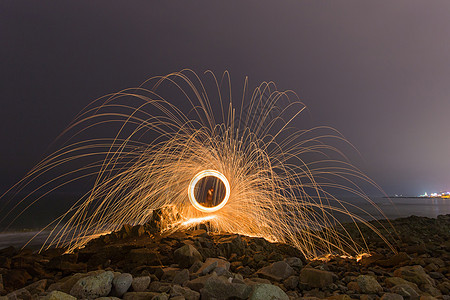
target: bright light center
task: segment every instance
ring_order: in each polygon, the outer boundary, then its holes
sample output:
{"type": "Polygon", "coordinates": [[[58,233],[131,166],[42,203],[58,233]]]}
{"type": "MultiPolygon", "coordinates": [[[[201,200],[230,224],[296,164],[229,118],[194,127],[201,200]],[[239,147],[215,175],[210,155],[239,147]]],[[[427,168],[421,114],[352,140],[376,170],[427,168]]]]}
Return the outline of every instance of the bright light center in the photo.
{"type": "Polygon", "coordinates": [[[230,194],[230,186],[228,181],[226,177],[221,173],[215,170],[204,170],[195,175],[192,179],[189,185],[188,192],[189,199],[193,206],[197,209],[203,212],[214,212],[222,208],[227,202],[229,198],[230,194]],[[202,204],[200,203],[212,202],[213,197],[214,193],[218,193],[218,188],[210,187],[207,191],[205,196],[208,200],[200,199],[196,199],[196,190],[202,187],[198,187],[198,182],[207,177],[213,177],[219,179],[225,188],[225,194],[222,200],[218,203],[214,203],[214,205],[210,206],[202,204]]]}

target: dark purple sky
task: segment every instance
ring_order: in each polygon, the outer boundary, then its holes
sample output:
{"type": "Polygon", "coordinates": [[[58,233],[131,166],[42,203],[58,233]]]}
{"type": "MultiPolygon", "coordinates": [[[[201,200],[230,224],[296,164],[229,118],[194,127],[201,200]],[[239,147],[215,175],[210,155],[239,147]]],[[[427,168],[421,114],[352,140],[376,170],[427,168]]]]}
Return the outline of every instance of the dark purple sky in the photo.
{"type": "Polygon", "coordinates": [[[413,194],[450,189],[450,1],[405,1],[320,1],[316,0],[192,1],[103,1],[14,1],[0,2],[0,170],[1,190],[12,184],[37,162],[52,141],[87,103],[100,96],[124,88],[136,86],[149,77],[189,68],[200,72],[209,69],[219,73],[229,69],[234,80],[240,82],[247,74],[253,86],[263,80],[274,80],[280,89],[291,89],[297,92],[308,107],[314,124],[330,125],[340,131],[362,152],[363,160],[357,164],[389,193],[413,194]]]}

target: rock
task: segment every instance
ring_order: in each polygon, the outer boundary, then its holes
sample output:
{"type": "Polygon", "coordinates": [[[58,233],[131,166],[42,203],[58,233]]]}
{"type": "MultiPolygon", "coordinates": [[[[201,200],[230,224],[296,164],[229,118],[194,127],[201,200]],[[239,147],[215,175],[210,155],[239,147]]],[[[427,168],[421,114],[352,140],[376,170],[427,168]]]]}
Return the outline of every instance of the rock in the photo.
{"type": "Polygon", "coordinates": [[[399,277],[411,282],[415,283],[420,287],[425,284],[429,284],[433,286],[435,285],[435,281],[428,275],[427,275],[422,266],[418,265],[414,265],[416,266],[405,266],[398,269],[394,271],[394,276],[399,277]]]}
{"type": "Polygon", "coordinates": [[[382,300],[402,300],[404,299],[403,296],[395,293],[386,293],[379,299],[382,300]]]}
{"type": "Polygon", "coordinates": [[[178,272],[179,274],[180,270],[181,269],[177,268],[168,267],[166,268],[159,269],[157,273],[154,274],[161,279],[163,281],[172,281],[177,274],[178,272]]]}
{"type": "Polygon", "coordinates": [[[153,297],[157,296],[161,293],[153,292],[128,292],[123,295],[123,299],[126,300],[148,300],[153,299],[153,297]]]}
{"type": "Polygon", "coordinates": [[[158,256],[156,252],[150,249],[146,248],[140,248],[136,249],[132,249],[129,253],[127,258],[133,263],[137,265],[151,265],[158,264],[159,260],[158,256]]]}
{"type": "Polygon", "coordinates": [[[172,281],[173,284],[183,285],[185,282],[189,281],[190,277],[189,276],[189,271],[188,269],[184,269],[180,271],[179,271],[174,277],[172,281]]]}
{"type": "Polygon", "coordinates": [[[204,286],[207,279],[213,275],[205,275],[207,276],[202,276],[189,281],[186,283],[186,287],[187,287],[195,291],[200,292],[200,291],[204,286]]]}
{"type": "Polygon", "coordinates": [[[132,275],[128,273],[124,273],[114,276],[112,283],[112,288],[111,295],[119,297],[121,297],[127,292],[130,287],[132,283],[133,279],[132,275]]]}
{"type": "Polygon", "coordinates": [[[200,293],[196,291],[194,291],[186,287],[182,287],[178,285],[175,285],[171,287],[170,294],[172,297],[181,296],[185,298],[187,300],[199,300],[200,298],[200,293]]]}
{"type": "Polygon", "coordinates": [[[106,296],[110,293],[112,287],[112,283],[114,276],[113,272],[109,271],[106,271],[99,274],[86,277],[82,278],[75,283],[70,292],[71,295],[80,298],[94,299],[99,297],[106,296]]]}
{"type": "Polygon", "coordinates": [[[418,293],[420,293],[420,290],[416,284],[403,279],[399,277],[389,277],[385,279],[385,283],[388,288],[391,288],[397,285],[403,285],[405,284],[410,286],[418,293]]]}
{"type": "Polygon", "coordinates": [[[334,295],[327,298],[329,300],[351,300],[350,296],[349,296],[345,294],[343,295],[334,295]]]}
{"type": "Polygon", "coordinates": [[[358,292],[360,292],[360,288],[357,282],[356,281],[352,281],[347,284],[347,286],[348,290],[358,292]]]}
{"type": "Polygon", "coordinates": [[[43,279],[29,285],[24,288],[29,291],[32,295],[37,294],[44,292],[47,285],[47,279],[43,279]]]}
{"type": "Polygon", "coordinates": [[[289,290],[295,290],[297,288],[299,281],[299,277],[297,276],[291,276],[289,277],[283,281],[284,286],[289,290]]]}
{"type": "Polygon", "coordinates": [[[281,281],[287,278],[295,273],[295,272],[292,268],[287,262],[283,261],[278,261],[266,267],[264,267],[259,270],[258,270],[256,274],[260,277],[265,278],[276,281],[281,281]]]}
{"type": "Polygon", "coordinates": [[[42,298],[42,300],[76,300],[77,298],[70,295],[66,293],[60,291],[54,290],[42,298]]]}
{"type": "Polygon", "coordinates": [[[245,284],[235,283],[230,283],[225,277],[212,275],[205,282],[204,287],[200,291],[201,296],[202,300],[205,299],[246,299],[250,294],[253,289],[245,284]]]}
{"type": "Polygon", "coordinates": [[[331,272],[319,270],[311,268],[303,268],[301,272],[300,273],[300,283],[307,285],[314,288],[323,288],[333,283],[335,275],[331,272]]]}
{"type": "Polygon", "coordinates": [[[407,261],[408,261],[412,258],[405,252],[400,252],[387,259],[383,260],[379,260],[375,263],[377,264],[384,267],[390,267],[397,266],[401,263],[407,261]]]}
{"type": "Polygon", "coordinates": [[[136,277],[132,279],[132,281],[131,285],[133,289],[133,291],[137,292],[141,292],[145,291],[148,287],[151,281],[151,280],[150,276],[142,276],[140,277],[136,277]]]}
{"type": "Polygon", "coordinates": [[[150,299],[152,300],[168,300],[169,298],[169,296],[165,293],[160,293],[162,294],[155,295],[155,296],[150,299]]]}
{"type": "Polygon", "coordinates": [[[111,296],[109,297],[101,297],[94,299],[97,300],[120,300],[120,298],[111,296]]]}
{"type": "Polygon", "coordinates": [[[157,281],[153,281],[148,288],[148,291],[154,292],[161,293],[169,292],[171,288],[172,284],[170,283],[157,281]]]}
{"type": "Polygon", "coordinates": [[[227,271],[229,271],[230,267],[230,263],[227,261],[222,259],[216,258],[207,258],[205,262],[202,265],[197,271],[197,273],[202,273],[200,274],[205,275],[217,268],[222,268],[226,270],[227,271]]]}
{"type": "Polygon", "coordinates": [[[442,294],[446,295],[450,295],[450,282],[448,281],[438,284],[437,288],[438,287],[439,288],[442,294]]]}
{"type": "Polygon", "coordinates": [[[250,295],[249,300],[264,300],[268,299],[275,300],[289,300],[289,298],[285,292],[280,288],[277,286],[269,284],[256,284],[255,286],[254,284],[252,291],[250,295]]]}
{"type": "Polygon", "coordinates": [[[391,287],[391,292],[398,294],[404,297],[405,300],[418,300],[420,296],[419,295],[411,286],[404,284],[399,284],[401,285],[397,285],[392,288],[391,287]]]}
{"type": "Polygon", "coordinates": [[[20,289],[15,291],[14,291],[6,295],[6,299],[10,300],[21,299],[27,300],[29,299],[31,300],[32,298],[32,297],[31,293],[27,290],[23,288],[20,289]]]}
{"type": "MultiPolygon", "coordinates": [[[[57,282],[52,284],[48,287],[48,291],[52,291],[56,290],[64,292],[69,294],[73,286],[82,278],[86,277],[90,275],[96,275],[92,273],[87,273],[89,274],[75,274],[71,276],[66,277],[57,282]]],[[[98,273],[100,272],[95,272],[98,273]]]]}
{"type": "Polygon", "coordinates": [[[288,265],[294,268],[301,268],[303,267],[303,263],[301,259],[297,257],[288,257],[290,258],[286,258],[285,261],[288,265]]]}
{"type": "Polygon", "coordinates": [[[21,288],[26,285],[26,282],[31,279],[32,279],[32,277],[26,270],[20,269],[11,269],[13,270],[9,270],[6,274],[5,273],[3,278],[5,286],[11,288],[9,287],[16,288],[21,288]]]}
{"type": "Polygon", "coordinates": [[[203,258],[196,248],[189,244],[187,244],[179,248],[174,251],[174,259],[176,263],[178,263],[179,266],[183,268],[188,268],[193,265],[194,261],[202,261],[203,258]]]}
{"type": "Polygon", "coordinates": [[[422,285],[421,289],[425,292],[431,295],[432,296],[436,296],[436,297],[441,295],[440,290],[435,287],[429,284],[424,284],[426,285],[422,285]]]}
{"type": "Polygon", "coordinates": [[[361,292],[365,294],[375,294],[383,291],[383,289],[381,286],[374,277],[367,275],[361,275],[356,278],[356,281],[359,287],[360,292],[361,292]]]}

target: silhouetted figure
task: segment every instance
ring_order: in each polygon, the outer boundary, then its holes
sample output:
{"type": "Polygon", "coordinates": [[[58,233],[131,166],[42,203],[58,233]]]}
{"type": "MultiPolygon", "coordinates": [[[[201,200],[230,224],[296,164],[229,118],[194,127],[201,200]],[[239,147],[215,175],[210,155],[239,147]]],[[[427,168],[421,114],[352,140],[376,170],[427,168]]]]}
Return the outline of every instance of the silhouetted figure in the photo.
{"type": "Polygon", "coordinates": [[[212,207],[214,206],[213,199],[214,193],[214,189],[212,186],[207,192],[207,194],[205,204],[206,207],[212,207]]]}

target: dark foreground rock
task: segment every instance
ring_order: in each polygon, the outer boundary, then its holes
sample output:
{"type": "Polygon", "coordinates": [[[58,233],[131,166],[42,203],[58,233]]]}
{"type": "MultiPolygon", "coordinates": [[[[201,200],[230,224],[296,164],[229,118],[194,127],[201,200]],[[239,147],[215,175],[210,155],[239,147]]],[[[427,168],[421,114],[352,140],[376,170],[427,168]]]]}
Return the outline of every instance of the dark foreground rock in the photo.
{"type": "Polygon", "coordinates": [[[11,247],[0,250],[0,300],[13,299],[184,299],[335,299],[393,299],[439,299],[450,300],[450,214],[435,219],[412,217],[392,221],[396,235],[385,220],[373,224],[387,237],[396,236],[391,240],[394,251],[371,230],[363,226],[346,225],[346,231],[361,230],[372,253],[359,260],[332,256],[311,260],[305,259],[299,250],[287,245],[270,243],[261,238],[252,238],[235,234],[211,233],[204,229],[180,231],[169,234],[158,234],[153,225],[125,226],[120,231],[98,238],[71,254],[63,254],[65,249],[52,249],[38,254],[26,249],[20,251],[11,247]]]}

